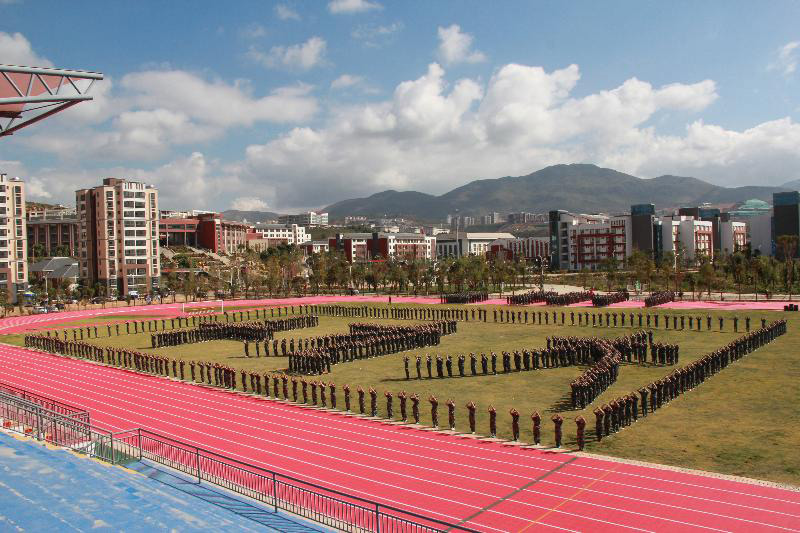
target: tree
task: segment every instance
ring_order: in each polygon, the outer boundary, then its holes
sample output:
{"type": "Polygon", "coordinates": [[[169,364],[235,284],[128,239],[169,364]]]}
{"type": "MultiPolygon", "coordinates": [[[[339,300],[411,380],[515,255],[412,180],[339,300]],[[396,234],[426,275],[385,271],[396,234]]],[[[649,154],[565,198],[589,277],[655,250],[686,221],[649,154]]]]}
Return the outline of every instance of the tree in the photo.
{"type": "Polygon", "coordinates": [[[601,261],[601,267],[605,274],[607,287],[607,291],[611,292],[613,285],[617,283],[618,261],[614,256],[610,256],[601,261]]]}
{"type": "Polygon", "coordinates": [[[650,256],[640,250],[635,250],[628,261],[629,268],[633,271],[634,280],[639,282],[641,288],[650,284],[655,268],[654,262],[650,256]]]}
{"type": "Polygon", "coordinates": [[[9,309],[9,292],[6,285],[0,285],[0,306],[2,306],[2,317],[6,316],[9,309]]]}
{"type": "Polygon", "coordinates": [[[582,267],[578,275],[579,282],[584,290],[589,286],[590,282],[590,272],[586,267],[582,267]]]}
{"type": "Polygon", "coordinates": [[[742,252],[737,252],[726,257],[725,270],[732,278],[737,290],[738,297],[741,301],[742,285],[747,281],[748,267],[748,262],[746,257],[742,252]]]}
{"type": "Polygon", "coordinates": [[[701,265],[698,273],[698,277],[701,287],[705,287],[706,290],[709,297],[711,296],[711,291],[716,281],[716,272],[713,265],[710,261],[704,261],[701,265]]]}
{"type": "Polygon", "coordinates": [[[789,301],[791,298],[791,290],[794,279],[794,266],[793,262],[798,248],[798,236],[794,235],[781,235],[777,237],[777,245],[784,263],[784,280],[789,301]]]}

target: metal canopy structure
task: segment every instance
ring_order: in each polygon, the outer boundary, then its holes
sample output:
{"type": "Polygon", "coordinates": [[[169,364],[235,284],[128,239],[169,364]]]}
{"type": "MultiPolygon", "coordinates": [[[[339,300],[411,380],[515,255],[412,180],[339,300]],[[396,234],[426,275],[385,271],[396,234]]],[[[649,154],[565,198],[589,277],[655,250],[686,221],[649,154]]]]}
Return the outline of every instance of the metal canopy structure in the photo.
{"type": "Polygon", "coordinates": [[[83,101],[93,100],[88,94],[95,81],[102,80],[104,76],[100,73],[50,68],[0,65],[0,137],[10,135],[22,128],[31,125],[83,101]]]}

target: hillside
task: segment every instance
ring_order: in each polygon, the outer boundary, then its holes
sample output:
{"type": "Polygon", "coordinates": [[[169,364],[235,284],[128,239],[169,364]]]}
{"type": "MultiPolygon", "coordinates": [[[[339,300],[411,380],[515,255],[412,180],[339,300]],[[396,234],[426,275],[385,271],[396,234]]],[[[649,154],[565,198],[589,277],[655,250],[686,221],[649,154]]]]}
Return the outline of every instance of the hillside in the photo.
{"type": "Polygon", "coordinates": [[[439,196],[412,191],[384,191],[365,198],[350,199],[335,203],[325,209],[333,220],[347,215],[388,216],[407,216],[429,221],[438,220],[458,209],[460,213],[477,216],[495,211],[503,213],[518,211],[541,212],[556,209],[583,212],[615,212],[628,211],[633,203],[655,203],[658,208],[698,205],[704,203],[733,203],[755,198],[771,202],[771,193],[785,189],[776,187],[749,186],[732,188],[721,187],[695,178],[666,175],[649,180],[589,164],[552,165],[526,176],[476,180],[439,196]]]}
{"type": "Polygon", "coordinates": [[[223,218],[227,220],[236,221],[241,221],[245,220],[249,223],[264,222],[278,219],[279,214],[271,212],[252,211],[230,210],[222,211],[223,218]]]}

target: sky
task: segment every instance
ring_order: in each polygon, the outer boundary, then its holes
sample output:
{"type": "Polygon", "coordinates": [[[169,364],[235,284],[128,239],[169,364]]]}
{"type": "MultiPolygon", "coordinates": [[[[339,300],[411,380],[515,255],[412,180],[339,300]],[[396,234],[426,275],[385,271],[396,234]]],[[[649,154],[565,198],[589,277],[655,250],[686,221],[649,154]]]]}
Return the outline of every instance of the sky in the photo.
{"type": "Polygon", "coordinates": [[[666,174],[693,176],[722,186],[778,185],[800,177],[800,2],[796,0],[761,2],[717,1],[698,2],[416,1],[389,2],[385,0],[97,2],[0,0],[0,63],[101,71],[106,78],[92,89],[94,99],[0,141],[0,171],[26,180],[29,200],[74,204],[74,191],[113,176],[156,184],[164,209],[235,209],[291,212],[390,189],[442,193],[476,179],[523,175],[556,163],[591,163],[648,178],[666,174]]]}

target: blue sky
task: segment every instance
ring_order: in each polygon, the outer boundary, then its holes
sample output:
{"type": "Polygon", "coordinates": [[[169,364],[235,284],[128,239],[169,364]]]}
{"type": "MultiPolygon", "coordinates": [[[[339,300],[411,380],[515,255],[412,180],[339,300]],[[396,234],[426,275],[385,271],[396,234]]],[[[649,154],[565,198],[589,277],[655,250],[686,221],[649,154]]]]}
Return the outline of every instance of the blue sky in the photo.
{"type": "Polygon", "coordinates": [[[73,202],[72,191],[109,175],[147,180],[162,188],[162,207],[226,209],[230,207],[284,210],[318,206],[391,188],[440,193],[474,179],[526,174],[553,163],[590,162],[646,177],[668,174],[691,175],[723,185],[778,184],[800,177],[800,72],[800,2],[397,2],[354,0],[306,2],[49,2],[0,0],[0,63],[45,65],[101,71],[107,76],[93,101],[0,143],[0,169],[28,180],[32,199],[73,202]]]}

